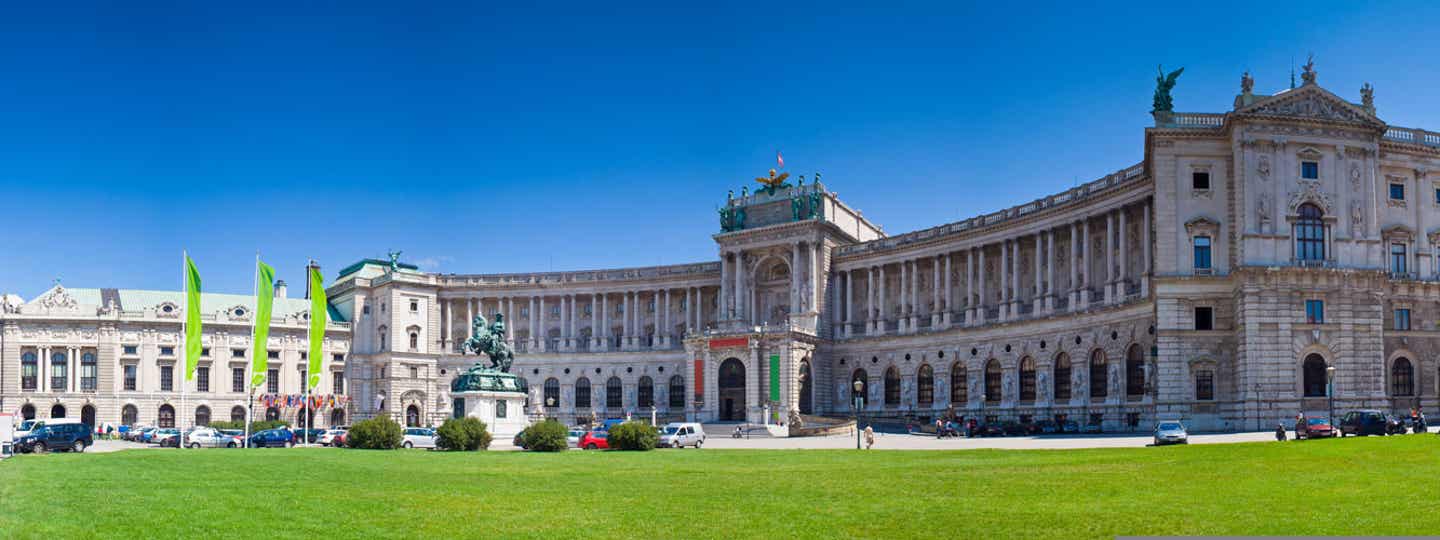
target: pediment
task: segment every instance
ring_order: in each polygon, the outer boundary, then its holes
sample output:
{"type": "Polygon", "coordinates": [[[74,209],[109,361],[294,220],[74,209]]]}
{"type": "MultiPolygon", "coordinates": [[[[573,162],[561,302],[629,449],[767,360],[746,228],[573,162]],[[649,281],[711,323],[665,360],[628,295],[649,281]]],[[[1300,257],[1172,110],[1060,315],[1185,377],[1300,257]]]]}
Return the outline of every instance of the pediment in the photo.
{"type": "Polygon", "coordinates": [[[1318,86],[1319,85],[1307,85],[1259,100],[1236,111],[1236,115],[1248,115],[1266,117],[1285,117],[1364,125],[1383,129],[1384,122],[1360,106],[1353,104],[1318,86]]]}
{"type": "Polygon", "coordinates": [[[78,304],[74,297],[69,294],[62,285],[57,284],[53,288],[43,294],[32,302],[44,308],[51,309],[74,309],[78,308],[78,304]]]}
{"type": "Polygon", "coordinates": [[[1184,225],[1188,234],[1193,235],[1198,233],[1215,232],[1219,230],[1219,222],[1207,216],[1201,215],[1186,221],[1184,225]]]}

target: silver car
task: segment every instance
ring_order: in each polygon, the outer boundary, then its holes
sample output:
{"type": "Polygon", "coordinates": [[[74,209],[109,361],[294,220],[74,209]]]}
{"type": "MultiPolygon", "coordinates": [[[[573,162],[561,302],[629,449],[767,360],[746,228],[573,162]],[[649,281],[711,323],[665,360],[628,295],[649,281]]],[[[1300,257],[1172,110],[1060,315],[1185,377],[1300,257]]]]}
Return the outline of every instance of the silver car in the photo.
{"type": "Polygon", "coordinates": [[[435,448],[435,441],[436,437],[435,430],[430,428],[405,428],[402,445],[405,448],[435,448]]]}
{"type": "Polygon", "coordinates": [[[1158,423],[1154,431],[1154,445],[1157,446],[1169,444],[1188,444],[1188,432],[1183,424],[1178,421],[1163,421],[1158,423]]]}
{"type": "Polygon", "coordinates": [[[185,443],[190,448],[199,448],[203,447],[214,448],[238,448],[241,444],[241,438],[223,433],[218,430],[210,428],[198,428],[189,432],[185,437],[185,443]]]}
{"type": "Polygon", "coordinates": [[[587,431],[583,429],[573,428],[567,432],[567,443],[570,448],[579,448],[579,441],[587,431]]]}

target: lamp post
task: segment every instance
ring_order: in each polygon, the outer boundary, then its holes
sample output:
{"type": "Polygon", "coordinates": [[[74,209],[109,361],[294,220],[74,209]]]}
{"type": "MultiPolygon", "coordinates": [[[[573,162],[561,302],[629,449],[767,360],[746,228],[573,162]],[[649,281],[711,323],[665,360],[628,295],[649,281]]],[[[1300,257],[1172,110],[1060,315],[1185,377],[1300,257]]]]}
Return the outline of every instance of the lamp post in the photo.
{"type": "Polygon", "coordinates": [[[1333,381],[1336,370],[1335,366],[1327,366],[1326,370],[1327,380],[1327,391],[1329,414],[1329,420],[1333,430],[1334,424],[1334,402],[1333,381]]]}
{"type": "Polygon", "coordinates": [[[856,449],[861,450],[861,430],[858,416],[859,412],[863,405],[863,397],[864,383],[859,379],[855,379],[852,385],[853,390],[852,394],[853,398],[852,402],[854,413],[856,437],[856,449]]]}

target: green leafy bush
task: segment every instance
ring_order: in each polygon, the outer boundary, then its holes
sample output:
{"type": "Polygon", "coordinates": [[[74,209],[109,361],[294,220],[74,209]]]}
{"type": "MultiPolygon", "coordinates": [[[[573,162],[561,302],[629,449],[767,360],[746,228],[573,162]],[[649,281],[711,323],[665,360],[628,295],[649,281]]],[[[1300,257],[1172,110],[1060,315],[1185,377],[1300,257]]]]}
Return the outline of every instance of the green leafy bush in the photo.
{"type": "Polygon", "coordinates": [[[452,451],[471,451],[487,449],[492,441],[492,435],[488,432],[486,424],[476,418],[468,417],[447,419],[437,430],[436,447],[441,450],[452,451]]]}
{"type": "Polygon", "coordinates": [[[403,428],[386,414],[382,414],[375,417],[357,422],[352,427],[347,435],[347,445],[352,448],[373,449],[395,449],[401,446],[403,439],[403,428]]]}
{"type": "Polygon", "coordinates": [[[607,442],[610,449],[638,451],[646,451],[654,449],[658,441],[658,430],[646,423],[636,421],[632,421],[612,426],[609,431],[607,442]]]}
{"type": "Polygon", "coordinates": [[[523,440],[525,448],[532,451],[550,452],[565,451],[568,447],[568,429],[558,421],[550,419],[533,425],[526,429],[523,435],[523,440]]]}

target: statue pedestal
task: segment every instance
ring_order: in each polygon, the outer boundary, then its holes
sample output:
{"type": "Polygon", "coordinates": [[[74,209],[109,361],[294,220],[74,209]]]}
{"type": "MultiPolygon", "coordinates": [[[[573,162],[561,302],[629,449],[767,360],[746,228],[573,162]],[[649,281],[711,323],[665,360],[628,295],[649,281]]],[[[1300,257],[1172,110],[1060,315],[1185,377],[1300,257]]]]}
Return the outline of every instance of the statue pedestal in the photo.
{"type": "Polygon", "coordinates": [[[486,423],[488,431],[498,440],[508,439],[527,427],[530,423],[526,408],[528,387],[524,379],[508,372],[482,367],[477,364],[451,382],[452,417],[468,416],[477,418],[486,423]]]}

